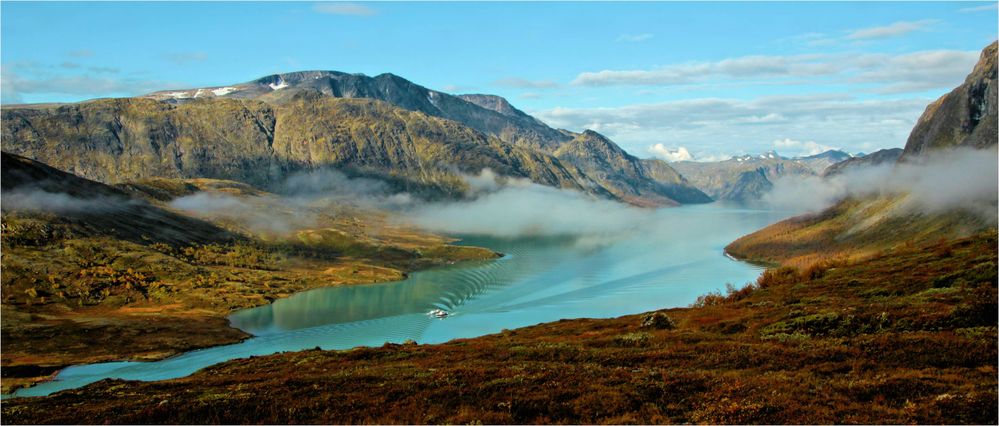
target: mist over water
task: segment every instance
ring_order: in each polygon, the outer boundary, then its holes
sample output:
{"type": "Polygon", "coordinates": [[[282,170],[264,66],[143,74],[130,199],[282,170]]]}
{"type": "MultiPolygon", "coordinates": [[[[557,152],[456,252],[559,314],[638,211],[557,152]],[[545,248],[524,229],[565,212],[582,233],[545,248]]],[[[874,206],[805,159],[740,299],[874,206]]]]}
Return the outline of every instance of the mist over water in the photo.
{"type": "MultiPolygon", "coordinates": [[[[41,395],[111,377],[138,380],[158,380],[188,375],[200,368],[234,358],[313,348],[342,349],[363,345],[372,346],[412,339],[420,343],[436,343],[566,318],[611,317],[691,304],[700,294],[723,289],[726,283],[741,284],[755,280],[761,269],[723,256],[723,247],[734,239],[783,218],[787,214],[710,205],[639,211],[635,223],[643,226],[637,230],[624,230],[614,235],[599,233],[568,235],[495,236],[491,235],[465,236],[462,244],[483,246],[505,254],[500,260],[465,263],[414,273],[402,282],[325,288],[303,292],[264,306],[237,312],[230,317],[232,324],[257,336],[242,343],[194,351],[162,361],[146,363],[119,362],[71,367],[63,371],[54,381],[19,391],[18,396],[41,395]],[[444,320],[427,317],[427,311],[440,308],[452,313],[444,320]]],[[[586,229],[587,223],[569,221],[578,229],[586,229]]],[[[507,229],[532,229],[516,226],[507,229]]]]}

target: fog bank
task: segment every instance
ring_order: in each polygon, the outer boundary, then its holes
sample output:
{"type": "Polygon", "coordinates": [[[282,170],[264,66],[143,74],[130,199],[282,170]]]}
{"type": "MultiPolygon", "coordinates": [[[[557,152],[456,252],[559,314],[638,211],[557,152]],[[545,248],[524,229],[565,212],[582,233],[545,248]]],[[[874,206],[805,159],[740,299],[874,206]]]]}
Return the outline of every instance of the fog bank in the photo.
{"type": "Polygon", "coordinates": [[[880,195],[905,196],[903,210],[908,212],[937,213],[955,210],[966,210],[980,214],[995,221],[997,200],[999,192],[999,155],[994,147],[986,150],[960,149],[935,152],[905,162],[848,170],[842,174],[826,178],[786,176],[775,180],[772,190],[763,196],[762,201],[766,206],[779,209],[817,211],[825,208],[847,197],[862,197],[880,195]]]}
{"type": "Polygon", "coordinates": [[[486,169],[478,175],[465,178],[476,198],[469,200],[423,204],[403,211],[403,220],[407,223],[432,231],[456,234],[470,234],[500,237],[542,236],[583,236],[610,237],[618,234],[634,232],[651,220],[653,211],[593,197],[579,192],[542,186],[525,180],[498,177],[491,170],[486,169]]]}

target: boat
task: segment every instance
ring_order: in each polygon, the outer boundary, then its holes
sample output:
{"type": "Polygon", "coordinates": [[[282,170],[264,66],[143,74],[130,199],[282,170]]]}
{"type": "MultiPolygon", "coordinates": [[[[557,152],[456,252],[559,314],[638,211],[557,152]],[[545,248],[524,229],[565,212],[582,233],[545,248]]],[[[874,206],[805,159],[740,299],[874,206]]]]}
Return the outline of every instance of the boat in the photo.
{"type": "Polygon", "coordinates": [[[437,318],[441,319],[445,318],[449,316],[448,312],[441,309],[433,309],[426,314],[428,315],[437,318]]]}

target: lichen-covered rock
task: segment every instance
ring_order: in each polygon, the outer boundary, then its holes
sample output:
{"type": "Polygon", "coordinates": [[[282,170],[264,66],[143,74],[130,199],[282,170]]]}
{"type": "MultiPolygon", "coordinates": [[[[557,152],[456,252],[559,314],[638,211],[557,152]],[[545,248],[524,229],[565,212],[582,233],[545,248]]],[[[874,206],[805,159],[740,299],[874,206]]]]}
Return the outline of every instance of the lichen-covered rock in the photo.
{"type": "Polygon", "coordinates": [[[653,312],[644,316],[641,325],[644,328],[650,328],[664,330],[676,329],[676,325],[672,318],[671,318],[666,314],[662,312],[653,312]]]}

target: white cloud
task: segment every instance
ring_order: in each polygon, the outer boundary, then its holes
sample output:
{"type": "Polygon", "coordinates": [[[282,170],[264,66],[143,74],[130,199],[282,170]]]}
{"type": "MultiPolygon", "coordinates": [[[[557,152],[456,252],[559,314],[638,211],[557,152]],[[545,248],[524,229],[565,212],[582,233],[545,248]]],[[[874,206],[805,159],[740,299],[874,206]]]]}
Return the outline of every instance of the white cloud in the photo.
{"type": "Polygon", "coordinates": [[[455,85],[451,85],[446,85],[442,87],[442,91],[450,93],[466,93],[476,88],[469,86],[455,85]]]}
{"type": "Polygon", "coordinates": [[[640,34],[623,34],[618,37],[615,41],[622,42],[639,42],[646,41],[654,37],[654,34],[648,33],[644,33],[640,34]]]}
{"type": "Polygon", "coordinates": [[[532,80],[516,77],[512,77],[508,78],[505,78],[494,81],[494,84],[505,87],[528,89],[549,89],[558,87],[558,83],[548,80],[532,80]]]}
{"type": "Polygon", "coordinates": [[[92,57],[96,54],[92,50],[88,49],[79,49],[68,52],[69,56],[77,58],[85,58],[92,57]]]}
{"type": "Polygon", "coordinates": [[[336,15],[363,16],[372,16],[377,14],[377,11],[365,5],[356,3],[334,2],[328,2],[326,3],[318,3],[313,6],[313,10],[320,13],[336,15]]]}
{"type": "Polygon", "coordinates": [[[859,29],[851,32],[845,37],[850,40],[860,40],[896,37],[927,28],[937,22],[936,20],[921,20],[919,21],[902,21],[893,23],[889,25],[859,29]]]}
{"type": "MultiPolygon", "coordinates": [[[[25,102],[25,96],[35,94],[53,94],[78,96],[84,99],[97,97],[116,96],[132,96],[147,93],[167,87],[174,86],[183,86],[183,84],[171,83],[160,81],[139,79],[131,77],[111,78],[90,73],[74,74],[54,73],[43,67],[32,67],[26,70],[33,76],[29,78],[23,77],[18,66],[4,66],[0,73],[0,92],[2,96],[0,103],[8,104],[25,102]]],[[[90,68],[91,72],[100,73],[90,68]]]]}
{"type": "Polygon", "coordinates": [[[959,85],[974,66],[979,58],[980,53],[971,51],[933,50],[892,56],[884,55],[871,55],[868,60],[880,62],[880,66],[867,68],[857,73],[850,80],[854,82],[882,84],[874,90],[879,93],[893,93],[914,92],[936,88],[949,88],[959,85]]]}
{"type": "Polygon", "coordinates": [[[692,62],[673,64],[649,70],[606,70],[580,73],[571,83],[575,86],[615,86],[619,85],[662,86],[691,85],[706,82],[721,84],[741,81],[756,84],[787,84],[798,83],[816,86],[835,84],[866,83],[876,85],[871,90],[882,93],[913,92],[936,88],[949,88],[961,83],[979,57],[978,51],[935,50],[892,55],[884,54],[791,55],[785,56],[745,56],[710,62],[692,62]]]}
{"type": "Polygon", "coordinates": [[[798,140],[813,141],[818,144],[836,146],[851,152],[903,146],[915,122],[931,99],[902,99],[860,100],[847,95],[811,95],[762,97],[750,100],[706,98],[657,103],[629,105],[611,108],[556,108],[531,113],[554,127],[578,131],[590,129],[603,133],[634,154],[647,152],[649,146],[661,141],[668,146],[696,147],[694,154],[699,159],[714,156],[761,152],[772,149],[774,141],[794,134],[798,140]]]}
{"type": "Polygon", "coordinates": [[[671,65],[652,70],[606,70],[595,72],[582,72],[571,84],[591,86],[626,85],[663,85],[684,84],[708,79],[712,76],[739,78],[770,76],[808,76],[833,74],[840,70],[840,65],[830,62],[822,62],[821,57],[814,55],[780,56],[764,56],[757,55],[726,59],[714,62],[691,62],[671,65]]]}
{"type": "Polygon", "coordinates": [[[774,149],[783,155],[795,157],[816,155],[835,148],[829,146],[820,144],[813,141],[799,141],[785,138],[776,140],[773,143],[774,149]]]}
{"type": "Polygon", "coordinates": [[[484,173],[469,184],[478,188],[477,198],[467,201],[434,203],[417,206],[399,217],[411,224],[433,231],[461,234],[486,235],[504,237],[543,236],[587,236],[611,238],[636,230],[642,224],[653,218],[654,210],[636,208],[612,201],[592,197],[578,192],[547,187],[516,179],[508,179],[501,185],[492,173],[484,173]]]}
{"type": "Polygon", "coordinates": [[[661,143],[657,143],[648,148],[648,152],[654,156],[669,162],[694,160],[694,158],[686,148],[682,146],[675,149],[669,148],[661,143]]]}
{"type": "Polygon", "coordinates": [[[178,65],[184,65],[196,62],[202,62],[208,59],[207,53],[203,52],[172,52],[163,54],[164,59],[178,65]]]}
{"type": "Polygon", "coordinates": [[[980,6],[970,7],[959,9],[958,12],[965,13],[971,13],[987,11],[993,11],[999,9],[999,3],[993,2],[980,6]]]}

